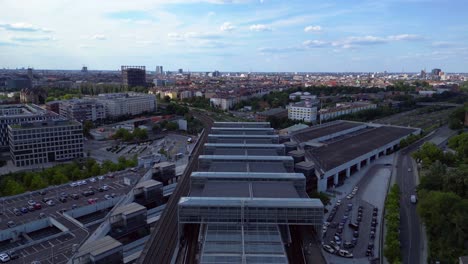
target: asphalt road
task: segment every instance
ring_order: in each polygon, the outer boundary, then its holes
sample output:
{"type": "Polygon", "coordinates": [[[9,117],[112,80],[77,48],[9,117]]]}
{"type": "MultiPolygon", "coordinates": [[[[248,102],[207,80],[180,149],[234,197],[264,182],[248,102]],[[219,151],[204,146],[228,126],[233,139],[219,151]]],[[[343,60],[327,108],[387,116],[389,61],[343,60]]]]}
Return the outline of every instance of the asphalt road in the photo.
{"type": "Polygon", "coordinates": [[[397,162],[398,167],[396,180],[400,188],[401,193],[400,210],[400,238],[402,249],[403,263],[407,263],[411,264],[418,263],[426,263],[421,253],[425,250],[425,241],[421,241],[422,229],[421,223],[418,215],[416,211],[416,205],[410,202],[410,195],[415,194],[417,183],[416,179],[417,175],[417,170],[411,157],[411,153],[417,150],[424,143],[433,139],[447,138],[455,133],[446,126],[443,126],[434,132],[432,135],[417,143],[412,145],[401,151],[398,157],[397,162]],[[407,171],[410,167],[411,171],[407,171]]]}

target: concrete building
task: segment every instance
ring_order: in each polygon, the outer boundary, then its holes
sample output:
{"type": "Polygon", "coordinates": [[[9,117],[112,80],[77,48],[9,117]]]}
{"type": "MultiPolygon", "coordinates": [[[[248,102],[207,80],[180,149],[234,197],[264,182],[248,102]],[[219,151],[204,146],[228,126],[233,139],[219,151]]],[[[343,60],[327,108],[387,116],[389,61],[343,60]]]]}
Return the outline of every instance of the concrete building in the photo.
{"type": "Polygon", "coordinates": [[[296,103],[292,103],[287,107],[288,109],[288,118],[292,120],[297,120],[312,123],[316,123],[317,119],[317,110],[318,100],[306,99],[307,100],[296,103]]]}
{"type": "Polygon", "coordinates": [[[29,105],[25,104],[15,104],[13,105],[0,105],[0,150],[8,150],[9,145],[8,140],[8,125],[20,124],[24,122],[41,121],[45,120],[60,119],[60,116],[52,112],[46,110],[38,106],[33,104],[29,105]]]}
{"type": "Polygon", "coordinates": [[[335,121],[326,124],[312,127],[294,132],[291,137],[292,143],[296,143],[298,149],[304,150],[305,160],[295,165],[296,172],[302,172],[307,176],[308,190],[316,190],[322,192],[341,184],[355,172],[382,156],[390,153],[398,147],[401,140],[412,134],[418,134],[422,131],[417,128],[411,128],[385,125],[370,123],[363,123],[347,121],[335,121]]]}
{"type": "Polygon", "coordinates": [[[145,87],[146,85],[146,73],[145,66],[121,66],[122,82],[124,86],[133,87],[140,86],[145,87]]]}
{"type": "Polygon", "coordinates": [[[69,119],[76,120],[80,122],[89,121],[103,121],[106,117],[106,110],[103,103],[90,99],[70,99],[72,100],[61,101],[59,105],[59,112],[62,117],[69,119]]]}
{"type": "Polygon", "coordinates": [[[154,112],[157,108],[156,98],[153,94],[133,93],[114,93],[112,94],[99,94],[97,101],[101,103],[105,106],[106,113],[106,117],[112,118],[116,118],[121,116],[132,115],[136,115],[141,114],[145,112],[154,112]]]}
{"type": "Polygon", "coordinates": [[[164,73],[163,66],[156,66],[156,69],[155,74],[158,75],[163,75],[164,73]]]}
{"type": "Polygon", "coordinates": [[[15,166],[19,167],[40,164],[50,162],[68,160],[83,157],[83,132],[81,123],[75,121],[63,120],[50,120],[46,121],[24,123],[8,126],[8,134],[11,157],[15,166]]]}
{"type": "Polygon", "coordinates": [[[123,244],[118,241],[110,236],[104,236],[104,237],[91,242],[86,244],[81,247],[75,256],[71,263],[74,264],[89,264],[87,263],[96,264],[121,263],[123,257],[123,244]]]}
{"type": "Polygon", "coordinates": [[[320,117],[320,121],[324,121],[336,118],[340,116],[355,113],[360,111],[372,109],[376,109],[377,105],[372,103],[364,102],[353,102],[351,103],[338,103],[337,102],[336,107],[323,109],[320,109],[319,113],[320,117]]]}

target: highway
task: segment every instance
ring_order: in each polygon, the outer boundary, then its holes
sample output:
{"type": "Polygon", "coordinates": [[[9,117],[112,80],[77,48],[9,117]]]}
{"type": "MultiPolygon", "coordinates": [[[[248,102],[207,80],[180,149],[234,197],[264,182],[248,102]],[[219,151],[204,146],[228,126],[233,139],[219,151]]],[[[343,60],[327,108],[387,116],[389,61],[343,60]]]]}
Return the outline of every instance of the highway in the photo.
{"type": "Polygon", "coordinates": [[[417,170],[410,154],[417,150],[422,144],[435,138],[447,138],[455,133],[446,126],[443,126],[437,130],[431,135],[401,151],[397,159],[397,174],[396,181],[400,188],[401,193],[400,210],[400,239],[402,246],[402,255],[403,263],[407,263],[411,264],[418,263],[426,263],[421,253],[425,250],[424,246],[426,245],[425,241],[421,241],[422,227],[419,217],[416,211],[416,206],[410,202],[410,195],[415,194],[416,192],[416,187],[419,180],[416,179],[417,175],[417,170]]]}
{"type": "Polygon", "coordinates": [[[178,230],[177,207],[180,197],[189,195],[190,177],[191,172],[197,169],[198,163],[198,156],[203,152],[203,146],[207,139],[207,137],[213,124],[213,121],[210,117],[197,112],[191,112],[195,117],[203,122],[205,126],[205,130],[203,134],[199,139],[184,173],[180,179],[174,192],[171,196],[161,217],[156,226],[152,231],[151,236],[146,244],[141,256],[136,263],[154,264],[153,263],[163,264],[166,263],[170,263],[177,245],[178,230]]]}

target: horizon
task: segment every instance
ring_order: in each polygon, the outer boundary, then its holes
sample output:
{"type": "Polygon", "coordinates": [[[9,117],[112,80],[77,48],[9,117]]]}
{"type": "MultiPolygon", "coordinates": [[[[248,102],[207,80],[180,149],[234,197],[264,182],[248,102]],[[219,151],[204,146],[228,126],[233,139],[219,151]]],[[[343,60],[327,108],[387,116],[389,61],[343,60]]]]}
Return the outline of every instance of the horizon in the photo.
{"type": "Polygon", "coordinates": [[[466,2],[459,0],[450,1],[441,11],[439,2],[434,0],[385,0],[377,2],[369,0],[346,2],[335,0],[324,3],[307,1],[243,0],[141,0],[137,2],[126,0],[97,2],[89,0],[65,3],[58,0],[32,2],[27,4],[12,0],[1,0],[2,9],[7,11],[0,20],[0,67],[12,69],[28,66],[36,69],[65,70],[79,70],[84,65],[102,71],[113,69],[115,65],[152,65],[149,69],[154,70],[157,64],[167,69],[181,69],[192,72],[204,72],[217,70],[221,72],[271,72],[334,73],[369,72],[417,73],[424,69],[439,68],[448,73],[467,73],[468,59],[468,22],[465,18],[466,2]]]}

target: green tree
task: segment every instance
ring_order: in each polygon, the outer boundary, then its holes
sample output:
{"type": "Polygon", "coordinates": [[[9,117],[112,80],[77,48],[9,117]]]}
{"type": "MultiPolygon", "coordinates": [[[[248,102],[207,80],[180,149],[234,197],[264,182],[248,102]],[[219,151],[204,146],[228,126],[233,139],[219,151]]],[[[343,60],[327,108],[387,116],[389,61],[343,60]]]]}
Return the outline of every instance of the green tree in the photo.
{"type": "Polygon", "coordinates": [[[178,123],[174,122],[168,122],[165,128],[170,131],[173,131],[179,129],[178,123]]]}

